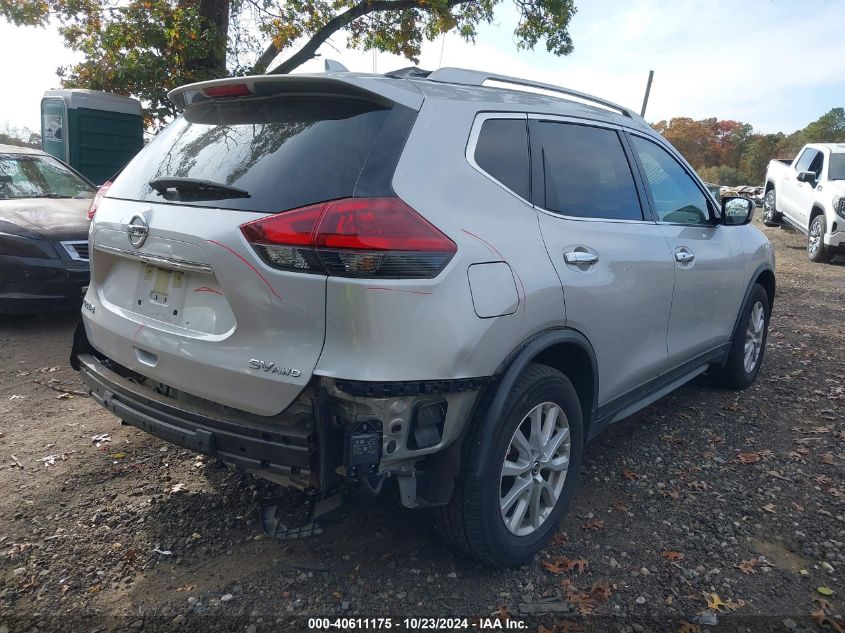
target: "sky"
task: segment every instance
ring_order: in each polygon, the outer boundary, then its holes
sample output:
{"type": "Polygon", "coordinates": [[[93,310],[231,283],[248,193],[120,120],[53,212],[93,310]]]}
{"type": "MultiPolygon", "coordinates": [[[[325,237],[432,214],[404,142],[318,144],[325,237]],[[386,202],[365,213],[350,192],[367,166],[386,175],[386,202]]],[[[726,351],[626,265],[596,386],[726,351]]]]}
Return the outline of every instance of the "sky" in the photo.
{"type": "MultiPolygon", "coordinates": [[[[656,71],[646,117],[651,122],[673,117],[732,119],[750,123],[761,133],[790,132],[803,127],[832,108],[845,106],[845,0],[594,0],[575,0],[578,11],[570,26],[575,51],[567,57],[557,57],[545,51],[543,42],[533,51],[517,50],[513,34],[518,18],[513,3],[503,0],[496,11],[494,24],[481,26],[474,45],[451,34],[424,45],[419,67],[431,70],[443,66],[456,66],[516,76],[569,87],[610,100],[639,112],[649,70],[656,71]]],[[[54,28],[19,28],[0,22],[0,106],[0,126],[39,128],[39,101],[45,89],[59,87],[56,68],[74,61],[74,53],[65,49],[54,28]]],[[[353,71],[384,72],[412,64],[405,59],[381,53],[377,55],[346,49],[344,35],[337,34],[320,51],[322,57],[338,60],[353,71]]],[[[299,71],[320,72],[323,61],[311,60],[299,71]]]]}

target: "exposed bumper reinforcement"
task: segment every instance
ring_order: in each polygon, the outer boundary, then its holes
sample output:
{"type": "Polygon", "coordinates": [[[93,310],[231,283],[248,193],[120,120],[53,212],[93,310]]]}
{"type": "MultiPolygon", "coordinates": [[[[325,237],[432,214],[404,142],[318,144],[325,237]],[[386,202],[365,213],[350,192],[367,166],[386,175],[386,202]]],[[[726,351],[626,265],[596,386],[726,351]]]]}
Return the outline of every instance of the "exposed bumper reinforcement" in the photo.
{"type": "Polygon", "coordinates": [[[248,418],[250,414],[244,414],[244,420],[220,417],[165,396],[122,376],[91,354],[79,354],[77,357],[82,377],[95,400],[125,422],[161,439],[194,451],[217,457],[223,461],[244,469],[282,476],[298,487],[319,487],[316,475],[316,459],[312,432],[294,425],[260,424],[248,418]]]}

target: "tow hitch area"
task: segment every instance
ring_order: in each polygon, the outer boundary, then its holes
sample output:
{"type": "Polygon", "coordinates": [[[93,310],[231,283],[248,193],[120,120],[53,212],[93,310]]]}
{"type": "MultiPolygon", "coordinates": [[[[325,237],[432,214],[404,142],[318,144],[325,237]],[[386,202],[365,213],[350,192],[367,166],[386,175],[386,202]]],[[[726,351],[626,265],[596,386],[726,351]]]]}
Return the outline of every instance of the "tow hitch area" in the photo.
{"type": "Polygon", "coordinates": [[[321,534],[323,530],[317,520],[338,509],[342,506],[346,492],[346,488],[336,488],[329,491],[306,491],[306,509],[307,515],[305,521],[299,525],[294,526],[284,523],[282,519],[289,515],[290,505],[281,503],[282,499],[271,499],[260,509],[260,521],[262,529],[268,536],[282,540],[290,540],[304,538],[321,534]]]}
{"type": "Polygon", "coordinates": [[[263,531],[271,537],[283,540],[305,538],[322,533],[322,527],[316,520],[339,509],[351,493],[353,487],[378,473],[383,436],[381,423],[375,419],[356,423],[349,427],[344,435],[343,470],[346,476],[346,483],[326,491],[312,490],[306,491],[306,518],[301,524],[293,526],[283,520],[290,520],[290,505],[281,503],[282,499],[272,499],[262,506],[260,513],[260,520],[263,531]]]}

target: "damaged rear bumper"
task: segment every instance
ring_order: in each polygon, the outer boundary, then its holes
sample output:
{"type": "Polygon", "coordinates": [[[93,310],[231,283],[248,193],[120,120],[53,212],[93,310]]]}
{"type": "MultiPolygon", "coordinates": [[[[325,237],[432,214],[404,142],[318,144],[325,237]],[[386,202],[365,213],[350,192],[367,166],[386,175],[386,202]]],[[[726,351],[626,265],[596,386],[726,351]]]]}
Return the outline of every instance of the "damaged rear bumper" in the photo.
{"type": "Polygon", "coordinates": [[[126,423],[173,444],[218,458],[223,462],[280,484],[303,490],[328,492],[345,482],[366,482],[377,490],[388,476],[397,478],[402,502],[407,508],[448,503],[459,468],[461,440],[482,393],[493,382],[490,378],[388,383],[367,383],[315,376],[303,392],[285,411],[273,416],[261,416],[220,405],[158,383],[112,361],[91,347],[81,323],[75,332],[71,361],[96,401],[126,423]]]}
{"type": "Polygon", "coordinates": [[[178,401],[134,381],[119,368],[90,354],[81,354],[77,357],[83,381],[91,392],[92,398],[124,422],[170,443],[201,453],[214,456],[241,469],[258,473],[301,488],[320,487],[312,458],[314,449],[311,445],[312,425],[310,420],[304,421],[289,420],[287,424],[261,423],[203,409],[198,406],[178,401]]]}

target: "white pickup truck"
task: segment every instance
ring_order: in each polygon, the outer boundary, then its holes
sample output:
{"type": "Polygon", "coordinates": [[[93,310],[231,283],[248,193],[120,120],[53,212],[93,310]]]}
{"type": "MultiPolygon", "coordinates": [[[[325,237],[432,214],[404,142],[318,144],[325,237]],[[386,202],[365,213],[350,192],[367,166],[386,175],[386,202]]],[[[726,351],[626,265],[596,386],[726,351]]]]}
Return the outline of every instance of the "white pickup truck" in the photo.
{"type": "Polygon", "coordinates": [[[814,262],[827,262],[837,255],[845,255],[845,143],[812,143],[804,146],[793,161],[771,160],[767,168],[765,189],[763,222],[768,226],[775,226],[787,223],[808,236],[808,258],[814,262]]]}

